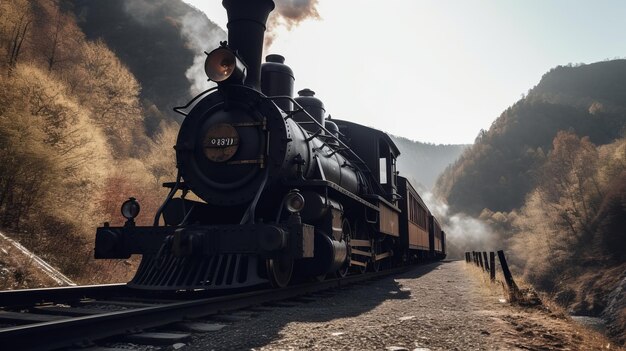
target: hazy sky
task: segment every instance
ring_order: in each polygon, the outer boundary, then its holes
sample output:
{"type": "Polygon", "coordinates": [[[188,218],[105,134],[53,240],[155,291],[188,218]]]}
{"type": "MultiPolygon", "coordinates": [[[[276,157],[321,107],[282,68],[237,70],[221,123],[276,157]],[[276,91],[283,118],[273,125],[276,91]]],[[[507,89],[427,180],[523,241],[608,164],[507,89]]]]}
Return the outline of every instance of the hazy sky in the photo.
{"type": "MultiPolygon", "coordinates": [[[[319,0],[318,11],[323,19],[306,21],[290,32],[279,30],[277,38],[268,53],[278,53],[286,57],[296,76],[296,90],[309,87],[324,101],[327,111],[335,118],[349,120],[422,142],[454,144],[472,142],[481,129],[487,129],[498,116],[538,82],[543,74],[553,67],[570,63],[589,63],[626,56],[626,1],[529,0],[517,1],[437,0],[319,0]]],[[[226,29],[226,14],[219,0],[184,0],[205,12],[210,19],[226,29]]]]}

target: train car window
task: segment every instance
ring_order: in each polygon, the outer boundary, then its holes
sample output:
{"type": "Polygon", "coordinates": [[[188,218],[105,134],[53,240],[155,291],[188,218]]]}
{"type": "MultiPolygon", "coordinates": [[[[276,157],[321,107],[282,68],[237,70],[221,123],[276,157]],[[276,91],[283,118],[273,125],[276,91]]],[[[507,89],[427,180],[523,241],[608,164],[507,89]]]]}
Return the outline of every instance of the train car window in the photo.
{"type": "Polygon", "coordinates": [[[396,170],[396,159],[397,158],[393,157],[391,159],[391,166],[392,178],[391,176],[392,184],[394,185],[394,189],[397,183],[397,177],[398,173],[396,170]]]}
{"type": "Polygon", "coordinates": [[[418,220],[418,224],[424,228],[428,227],[427,226],[427,214],[425,209],[421,206],[419,207],[418,220]]]}
{"type": "Polygon", "coordinates": [[[408,202],[407,201],[408,207],[408,216],[410,221],[413,221],[413,204],[412,197],[413,196],[409,195],[408,202]]]}
{"type": "Polygon", "coordinates": [[[387,173],[387,159],[385,158],[381,158],[379,159],[380,179],[380,183],[383,184],[387,184],[387,178],[388,180],[387,173]]]}

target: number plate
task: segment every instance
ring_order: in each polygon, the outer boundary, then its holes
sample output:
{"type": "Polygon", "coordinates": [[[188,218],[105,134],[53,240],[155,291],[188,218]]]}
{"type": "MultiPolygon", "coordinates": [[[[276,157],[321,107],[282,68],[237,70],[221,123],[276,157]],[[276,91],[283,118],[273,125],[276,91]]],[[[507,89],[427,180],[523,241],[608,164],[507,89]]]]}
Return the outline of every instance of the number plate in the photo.
{"type": "Polygon", "coordinates": [[[231,124],[218,124],[209,128],[204,136],[202,145],[205,156],[210,160],[214,162],[224,162],[232,158],[237,151],[239,142],[239,136],[236,129],[231,124]]]}
{"type": "Polygon", "coordinates": [[[214,138],[210,137],[206,139],[206,142],[204,146],[207,148],[221,148],[231,146],[238,145],[238,138],[226,137],[221,137],[223,138],[218,137],[214,138]]]}

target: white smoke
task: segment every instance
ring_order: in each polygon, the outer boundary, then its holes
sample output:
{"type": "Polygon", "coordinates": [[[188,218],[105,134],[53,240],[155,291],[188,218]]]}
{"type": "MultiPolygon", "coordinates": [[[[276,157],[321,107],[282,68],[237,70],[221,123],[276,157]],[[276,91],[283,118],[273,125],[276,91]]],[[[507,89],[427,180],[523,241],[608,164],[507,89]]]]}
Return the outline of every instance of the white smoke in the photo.
{"type": "Polygon", "coordinates": [[[151,26],[162,25],[164,19],[172,25],[179,28],[186,47],[195,53],[193,63],[186,71],[185,75],[190,83],[190,94],[194,96],[210,87],[214,84],[209,82],[204,71],[205,52],[218,47],[219,42],[227,39],[226,33],[221,28],[210,21],[203,12],[189,5],[194,10],[190,11],[166,0],[135,0],[124,2],[124,10],[138,22],[145,26],[151,26]]]}
{"type": "Polygon", "coordinates": [[[443,201],[435,196],[432,192],[426,191],[421,194],[422,198],[431,212],[439,221],[446,234],[448,253],[449,257],[456,258],[462,258],[465,251],[482,251],[500,249],[496,247],[499,244],[498,237],[490,225],[479,219],[467,215],[463,213],[449,213],[449,206],[443,201]]]}
{"type": "Polygon", "coordinates": [[[214,83],[208,81],[204,69],[204,64],[206,56],[203,52],[208,52],[219,46],[219,42],[226,39],[223,31],[217,26],[207,27],[207,19],[204,14],[197,12],[190,12],[181,17],[181,33],[185,39],[187,44],[192,51],[196,53],[192,66],[188,68],[185,74],[191,84],[190,91],[191,95],[194,96],[214,85],[214,83]]]}
{"type": "Polygon", "coordinates": [[[282,27],[289,30],[300,24],[303,20],[310,19],[314,19],[318,20],[322,18],[317,10],[318,0],[275,0],[275,8],[268,18],[267,29],[264,46],[266,50],[271,46],[277,35],[277,28],[282,27]]]}

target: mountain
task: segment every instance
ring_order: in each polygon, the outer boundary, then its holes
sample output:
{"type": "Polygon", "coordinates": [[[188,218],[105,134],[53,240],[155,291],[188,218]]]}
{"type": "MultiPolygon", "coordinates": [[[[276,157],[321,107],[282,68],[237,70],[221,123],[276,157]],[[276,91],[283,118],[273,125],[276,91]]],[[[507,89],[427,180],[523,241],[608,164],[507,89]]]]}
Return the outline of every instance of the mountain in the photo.
{"type": "Polygon", "coordinates": [[[454,145],[432,144],[415,141],[399,136],[391,136],[401,152],[397,162],[397,169],[401,175],[410,179],[412,184],[416,186],[420,184],[429,190],[433,188],[438,177],[447,167],[454,162],[469,145],[454,145]]]}
{"type": "Polygon", "coordinates": [[[495,211],[509,211],[522,206],[526,196],[537,184],[538,170],[552,147],[552,142],[558,131],[570,131],[580,136],[588,136],[591,142],[597,145],[607,144],[624,135],[626,116],[626,60],[616,60],[579,66],[559,66],[544,75],[539,84],[530,91],[528,95],[503,112],[488,131],[482,131],[471,148],[467,149],[458,160],[445,171],[436,184],[437,192],[447,200],[452,209],[477,216],[485,208],[495,211]]]}

